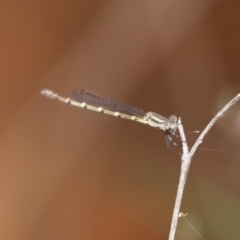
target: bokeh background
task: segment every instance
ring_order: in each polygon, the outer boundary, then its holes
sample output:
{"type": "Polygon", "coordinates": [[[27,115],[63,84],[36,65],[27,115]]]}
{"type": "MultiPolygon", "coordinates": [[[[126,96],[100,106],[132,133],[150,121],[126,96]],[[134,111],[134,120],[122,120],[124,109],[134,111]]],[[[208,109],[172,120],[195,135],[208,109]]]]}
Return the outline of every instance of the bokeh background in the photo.
{"type": "MultiPolygon", "coordinates": [[[[110,239],[167,239],[175,199],[180,167],[180,157],[176,151],[171,151],[166,147],[163,131],[130,121],[119,119],[72,107],[43,97],[39,92],[44,88],[49,88],[67,97],[76,89],[87,89],[100,95],[149,111],[153,111],[166,116],[173,114],[181,117],[186,131],[202,130],[219,109],[240,91],[240,1],[201,1],[113,0],[109,1],[44,0],[0,1],[0,112],[0,239],[15,240],[110,239]]],[[[200,147],[217,150],[209,151],[199,149],[193,159],[181,209],[188,214],[187,218],[206,239],[240,239],[240,196],[239,103],[215,125],[200,147]]],[[[180,219],[176,239],[200,239],[184,221],[180,219]]],[[[197,133],[186,133],[190,146],[197,137],[197,133]]]]}

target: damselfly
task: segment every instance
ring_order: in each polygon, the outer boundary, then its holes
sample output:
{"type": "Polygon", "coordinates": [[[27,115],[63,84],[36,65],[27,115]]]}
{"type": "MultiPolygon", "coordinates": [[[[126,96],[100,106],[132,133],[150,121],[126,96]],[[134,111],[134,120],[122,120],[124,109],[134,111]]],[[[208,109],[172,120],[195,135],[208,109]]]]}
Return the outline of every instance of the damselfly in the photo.
{"type": "Polygon", "coordinates": [[[63,97],[53,91],[44,89],[40,93],[51,99],[55,99],[62,102],[78,107],[84,108],[106,114],[118,117],[135,121],[152,126],[152,127],[156,127],[164,131],[166,138],[167,146],[169,146],[169,141],[172,142],[173,140],[171,135],[176,136],[177,124],[178,119],[175,115],[171,115],[169,118],[163,117],[163,116],[153,112],[146,112],[140,109],[123,104],[117,102],[100,96],[90,92],[83,90],[75,90],[72,95],[75,100],[68,98],[63,97]]]}

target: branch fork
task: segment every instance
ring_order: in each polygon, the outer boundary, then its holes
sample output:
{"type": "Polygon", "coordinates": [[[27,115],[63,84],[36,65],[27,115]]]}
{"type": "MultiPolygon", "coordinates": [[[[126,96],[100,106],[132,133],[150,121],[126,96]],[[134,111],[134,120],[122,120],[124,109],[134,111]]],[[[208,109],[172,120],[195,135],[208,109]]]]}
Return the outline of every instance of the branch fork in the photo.
{"type": "Polygon", "coordinates": [[[237,102],[240,98],[240,94],[239,94],[235,97],[220,110],[216,115],[209,123],[206,127],[201,133],[198,138],[193,145],[190,151],[189,150],[186,139],[185,134],[181,120],[181,118],[178,119],[178,130],[181,138],[182,144],[182,149],[183,153],[181,156],[181,170],[179,182],[177,191],[177,195],[175,201],[175,205],[174,207],[172,220],[170,229],[169,240],[174,240],[179,216],[181,203],[183,195],[185,185],[189,169],[191,164],[192,158],[198,147],[203,141],[203,140],[205,136],[216,122],[227,112],[229,108],[237,102]]]}

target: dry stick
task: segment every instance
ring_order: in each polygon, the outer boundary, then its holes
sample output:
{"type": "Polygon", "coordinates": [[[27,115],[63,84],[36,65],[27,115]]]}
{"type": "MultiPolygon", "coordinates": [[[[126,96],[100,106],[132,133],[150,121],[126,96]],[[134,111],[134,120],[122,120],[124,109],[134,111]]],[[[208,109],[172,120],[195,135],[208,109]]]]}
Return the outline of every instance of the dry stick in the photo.
{"type": "Polygon", "coordinates": [[[183,153],[181,157],[181,170],[178,188],[175,203],[171,225],[169,237],[169,240],[174,240],[178,219],[181,203],[187,176],[190,166],[193,154],[194,154],[198,147],[202,142],[204,137],[215,123],[220,118],[226,113],[228,109],[240,99],[240,94],[239,94],[234,98],[221,109],[216,115],[209,123],[199,136],[198,138],[191,149],[189,153],[188,149],[188,145],[187,144],[185,135],[181,121],[179,117],[178,124],[178,128],[181,138],[182,143],[183,153]]]}
{"type": "Polygon", "coordinates": [[[202,132],[194,144],[190,152],[189,151],[190,158],[192,157],[196,150],[199,145],[201,144],[204,137],[211,128],[215,123],[218,120],[226,113],[229,108],[237,102],[240,98],[240,94],[236,94],[238,95],[235,97],[220,110],[216,115],[209,123],[206,127],[202,132]]]}

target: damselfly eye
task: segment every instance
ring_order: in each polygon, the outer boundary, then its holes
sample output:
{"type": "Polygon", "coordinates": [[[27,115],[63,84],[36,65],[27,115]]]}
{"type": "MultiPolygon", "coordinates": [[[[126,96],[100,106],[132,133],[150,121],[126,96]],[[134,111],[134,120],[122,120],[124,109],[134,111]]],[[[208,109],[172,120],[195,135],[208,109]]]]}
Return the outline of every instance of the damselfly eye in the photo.
{"type": "Polygon", "coordinates": [[[169,118],[169,121],[170,127],[172,130],[176,130],[177,126],[177,120],[178,120],[176,116],[175,115],[171,115],[169,118]]]}
{"type": "Polygon", "coordinates": [[[169,118],[169,120],[173,125],[175,123],[176,125],[177,121],[177,117],[175,115],[171,115],[169,118]]]}

